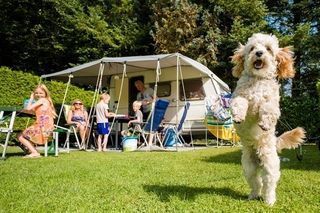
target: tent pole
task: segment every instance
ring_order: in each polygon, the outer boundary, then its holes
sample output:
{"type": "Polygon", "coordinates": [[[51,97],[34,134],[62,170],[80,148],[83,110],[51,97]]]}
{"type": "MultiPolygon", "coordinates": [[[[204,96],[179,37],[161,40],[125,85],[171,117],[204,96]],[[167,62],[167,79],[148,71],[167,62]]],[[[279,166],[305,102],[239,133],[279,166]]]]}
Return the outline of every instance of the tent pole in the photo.
{"type": "MultiPolygon", "coordinates": [[[[175,118],[176,122],[176,126],[178,126],[178,120],[179,104],[179,98],[180,96],[179,91],[180,93],[179,88],[179,71],[180,59],[179,55],[177,55],[176,76],[176,120],[175,118]]],[[[178,151],[178,141],[177,136],[175,140],[176,144],[176,151],[178,151]]]]}
{"type": "Polygon", "coordinates": [[[60,109],[59,114],[56,125],[58,126],[59,124],[60,119],[63,111],[63,107],[65,103],[66,98],[70,84],[71,84],[71,80],[73,77],[73,76],[71,73],[68,78],[68,80],[64,95],[63,100],[61,104],[61,105],[60,109]]]}
{"type": "MultiPolygon", "coordinates": [[[[179,72],[182,84],[180,85],[182,85],[182,89],[184,100],[184,106],[186,106],[187,102],[186,93],[184,84],[184,80],[182,79],[184,79],[181,67],[180,57],[179,59],[179,72]]],[[[194,149],[193,140],[192,133],[191,124],[190,126],[190,130],[191,144],[194,149]]]]}
{"type": "MultiPolygon", "coordinates": [[[[101,87],[102,81],[102,79],[104,68],[105,63],[101,61],[99,69],[99,71],[96,84],[95,90],[93,98],[91,105],[90,110],[88,117],[88,119],[89,121],[92,116],[93,112],[93,108],[97,100],[97,96],[101,87]]],[[[85,150],[87,149],[86,144],[88,144],[90,137],[87,137],[86,141],[81,141],[81,144],[85,150]],[[85,143],[86,142],[88,143],[85,143]]],[[[85,131],[86,132],[88,128],[88,126],[86,126],[85,131]]],[[[91,131],[92,128],[88,130],[91,131]]],[[[90,135],[88,132],[88,136],[90,135]]]]}
{"type": "MultiPolygon", "coordinates": [[[[121,100],[123,87],[124,79],[126,76],[126,60],[123,64],[123,70],[121,82],[120,88],[118,101],[115,112],[113,112],[117,115],[119,107],[121,100]]],[[[114,118],[111,124],[110,129],[111,130],[112,130],[114,125],[115,121],[116,118],[114,118]]],[[[118,128],[117,126],[116,128],[118,128]]],[[[118,137],[117,135],[116,137],[118,137]]]]}
{"type": "MultiPolygon", "coordinates": [[[[151,122],[151,132],[153,132],[153,125],[155,104],[156,100],[158,85],[159,77],[161,73],[160,60],[158,57],[157,64],[156,73],[156,77],[153,96],[152,108],[151,113],[152,111],[151,122]]],[[[156,140],[156,137],[154,137],[154,140],[156,140]]],[[[151,147],[148,148],[151,149],[151,147]]]]}
{"type": "MultiPolygon", "coordinates": [[[[221,104],[222,102],[221,97],[220,95],[221,91],[217,89],[213,78],[214,77],[210,76],[214,89],[217,95],[220,102],[221,104]]],[[[217,137],[217,141],[215,142],[217,142],[216,146],[218,149],[219,145],[219,125],[216,125],[217,128],[216,129],[217,136],[215,137],[217,137]]],[[[207,133],[208,126],[206,123],[206,131],[207,133]]],[[[207,137],[206,139],[206,145],[207,143],[207,137]]]]}

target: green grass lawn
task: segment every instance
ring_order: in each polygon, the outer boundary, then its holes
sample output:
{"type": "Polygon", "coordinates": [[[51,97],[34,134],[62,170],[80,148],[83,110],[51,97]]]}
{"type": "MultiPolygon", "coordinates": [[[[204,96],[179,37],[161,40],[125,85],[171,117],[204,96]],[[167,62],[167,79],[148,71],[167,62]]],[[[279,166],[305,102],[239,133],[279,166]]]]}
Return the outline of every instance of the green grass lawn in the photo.
{"type": "Polygon", "coordinates": [[[186,152],[136,152],[128,153],[114,152],[100,153],[94,152],[74,151],[69,154],[63,153],[56,157],[32,159],[21,159],[22,152],[10,146],[7,160],[0,162],[1,185],[0,190],[0,212],[169,212],[319,212],[320,206],[320,153],[314,145],[303,146],[304,152],[304,159],[300,163],[295,156],[295,152],[290,150],[283,152],[281,156],[289,158],[290,162],[281,162],[282,175],[277,190],[277,201],[274,207],[268,207],[261,201],[246,201],[249,189],[243,177],[240,162],[240,149],[235,147],[211,148],[186,152]]]}

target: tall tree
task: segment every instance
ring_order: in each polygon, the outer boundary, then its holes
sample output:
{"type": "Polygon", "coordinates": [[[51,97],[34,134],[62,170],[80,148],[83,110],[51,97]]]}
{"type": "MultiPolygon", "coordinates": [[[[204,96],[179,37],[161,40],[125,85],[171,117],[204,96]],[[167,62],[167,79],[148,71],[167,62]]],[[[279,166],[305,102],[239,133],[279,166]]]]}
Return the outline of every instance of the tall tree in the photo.
{"type": "Polygon", "coordinates": [[[77,64],[82,63],[105,56],[115,56],[129,53],[134,54],[135,51],[139,49],[136,45],[142,34],[147,32],[143,28],[139,26],[134,9],[137,2],[133,0],[119,1],[102,1],[98,0],[93,2],[82,0],[67,1],[61,0],[15,0],[11,1],[1,1],[0,4],[1,9],[0,14],[1,15],[0,24],[2,28],[0,32],[0,65],[4,65],[23,70],[34,70],[39,74],[48,73],[68,67],[73,64],[77,64]]]}
{"type": "Polygon", "coordinates": [[[301,0],[287,1],[283,0],[281,1],[265,1],[270,11],[267,17],[269,21],[269,26],[273,31],[281,36],[281,42],[285,45],[291,45],[294,47],[295,57],[295,66],[297,73],[294,81],[293,82],[293,95],[298,97],[304,94],[308,94],[312,97],[316,97],[316,82],[320,77],[320,64],[318,59],[320,56],[320,48],[318,44],[320,40],[320,1],[307,1],[301,0]]]}
{"type": "Polygon", "coordinates": [[[231,76],[231,68],[230,57],[237,46],[239,42],[245,42],[248,37],[254,32],[259,32],[267,27],[265,19],[267,9],[262,0],[255,0],[251,1],[243,0],[209,0],[197,1],[179,0],[171,1],[156,1],[153,8],[155,12],[154,21],[155,19],[154,37],[158,52],[180,52],[189,56],[203,63],[213,70],[217,75],[230,84],[234,84],[235,80],[231,76]]]}
{"type": "Polygon", "coordinates": [[[217,63],[216,56],[217,40],[219,40],[219,32],[215,31],[217,30],[215,20],[209,13],[205,12],[201,14],[202,8],[185,0],[179,1],[156,1],[153,5],[153,9],[155,13],[154,17],[154,23],[155,25],[153,33],[157,52],[166,53],[180,52],[180,53],[185,54],[207,65],[217,63]]]}

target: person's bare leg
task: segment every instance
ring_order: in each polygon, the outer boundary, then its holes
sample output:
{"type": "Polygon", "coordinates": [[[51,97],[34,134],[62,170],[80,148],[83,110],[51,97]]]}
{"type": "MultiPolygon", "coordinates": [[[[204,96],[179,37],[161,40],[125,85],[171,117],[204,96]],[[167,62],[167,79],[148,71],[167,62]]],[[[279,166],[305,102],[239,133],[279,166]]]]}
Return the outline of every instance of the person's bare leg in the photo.
{"type": "Polygon", "coordinates": [[[101,143],[102,139],[102,135],[99,134],[98,137],[97,142],[98,148],[98,152],[101,152],[102,151],[102,147],[101,143]]]}
{"type": "Polygon", "coordinates": [[[154,137],[154,133],[150,133],[149,135],[148,142],[148,146],[152,146],[154,137]]]}
{"type": "Polygon", "coordinates": [[[109,134],[105,134],[103,137],[103,151],[107,151],[108,135],[109,134]]]}
{"type": "Polygon", "coordinates": [[[86,136],[86,130],[85,126],[80,126],[79,129],[81,141],[81,144],[84,149],[86,149],[86,140],[85,142],[86,136]]]}
{"type": "Polygon", "coordinates": [[[30,142],[21,135],[19,135],[18,138],[19,141],[25,146],[29,149],[30,153],[29,155],[32,156],[39,156],[40,154],[30,142]]]}

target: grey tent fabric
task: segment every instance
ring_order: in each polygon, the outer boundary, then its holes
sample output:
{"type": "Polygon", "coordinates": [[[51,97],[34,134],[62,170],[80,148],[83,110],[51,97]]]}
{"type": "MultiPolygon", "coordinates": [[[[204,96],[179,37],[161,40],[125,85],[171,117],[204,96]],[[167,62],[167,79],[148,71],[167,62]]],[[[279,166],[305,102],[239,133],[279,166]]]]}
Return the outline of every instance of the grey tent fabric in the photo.
{"type": "Polygon", "coordinates": [[[157,66],[157,61],[159,60],[161,65],[161,69],[169,68],[173,68],[177,66],[177,61],[179,57],[181,67],[190,67],[211,78],[217,83],[222,90],[226,91],[230,91],[229,86],[225,83],[213,73],[205,66],[198,62],[179,53],[174,53],[172,54],[149,55],[143,56],[115,57],[106,57],[61,71],[54,73],[40,76],[43,78],[52,78],[61,79],[65,78],[71,74],[76,78],[85,78],[88,82],[90,79],[94,80],[99,73],[100,64],[104,62],[104,76],[108,76],[117,74],[121,74],[123,71],[123,64],[126,63],[127,69],[127,73],[131,72],[135,72],[147,70],[155,70],[157,66]]]}

